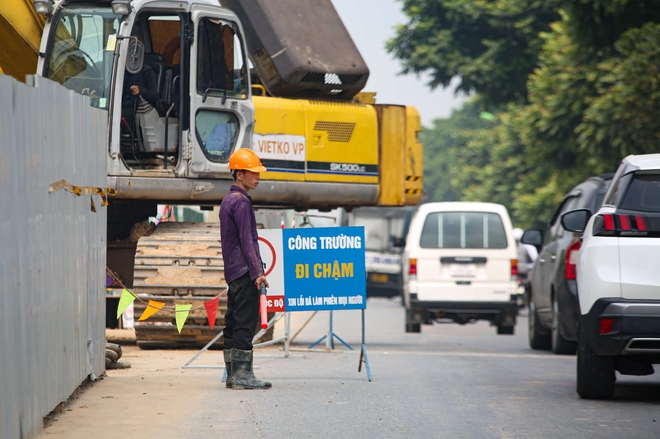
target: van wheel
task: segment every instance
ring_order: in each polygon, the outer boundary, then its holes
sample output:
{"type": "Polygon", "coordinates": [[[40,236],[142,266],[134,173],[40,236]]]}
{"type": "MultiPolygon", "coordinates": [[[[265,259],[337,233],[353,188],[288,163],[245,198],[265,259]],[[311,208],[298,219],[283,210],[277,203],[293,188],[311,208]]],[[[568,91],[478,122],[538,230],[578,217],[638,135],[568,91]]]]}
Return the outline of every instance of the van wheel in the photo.
{"type": "Polygon", "coordinates": [[[497,334],[500,335],[514,335],[514,326],[498,326],[497,329],[497,334]]]}
{"type": "Polygon", "coordinates": [[[551,336],[540,333],[540,324],[538,319],[538,315],[535,309],[534,303],[531,297],[530,298],[528,312],[528,337],[530,348],[537,350],[546,350],[551,348],[551,336]]]}
{"type": "Polygon", "coordinates": [[[607,356],[599,356],[588,344],[584,331],[581,326],[578,334],[577,353],[577,383],[576,390],[580,397],[584,399],[610,399],[614,396],[615,390],[615,357],[607,356]]]}
{"type": "Polygon", "coordinates": [[[413,314],[414,313],[410,310],[406,310],[406,315],[405,332],[408,333],[420,333],[421,331],[421,324],[419,323],[414,323],[413,314]]]}
{"type": "Polygon", "coordinates": [[[408,333],[421,333],[421,324],[417,323],[411,323],[413,324],[406,323],[405,332],[408,333]]]}
{"type": "Polygon", "coordinates": [[[553,297],[552,331],[551,336],[552,351],[556,354],[565,355],[574,355],[576,352],[576,342],[567,340],[562,336],[559,328],[560,324],[559,322],[560,318],[557,299],[553,297]]]}

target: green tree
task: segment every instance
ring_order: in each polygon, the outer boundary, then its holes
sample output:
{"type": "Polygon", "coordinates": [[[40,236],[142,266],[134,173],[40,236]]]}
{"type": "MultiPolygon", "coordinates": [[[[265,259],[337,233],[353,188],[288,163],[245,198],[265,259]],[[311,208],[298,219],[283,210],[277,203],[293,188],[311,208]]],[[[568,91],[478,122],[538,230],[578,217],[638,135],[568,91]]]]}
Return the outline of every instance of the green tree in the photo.
{"type": "Polygon", "coordinates": [[[581,153],[586,155],[591,166],[597,168],[602,162],[611,167],[628,154],[650,153],[657,152],[660,141],[660,23],[647,23],[640,28],[633,28],[622,35],[615,45],[616,54],[597,65],[600,73],[595,95],[584,112],[583,119],[576,129],[578,145],[581,153]]]}
{"type": "Polygon", "coordinates": [[[480,104],[475,100],[466,103],[460,110],[454,111],[448,119],[436,119],[431,128],[423,128],[420,139],[424,147],[424,184],[426,195],[433,201],[457,201],[462,199],[462,190],[456,185],[454,180],[461,171],[457,166],[458,153],[466,141],[466,134],[489,126],[493,123],[478,119],[480,104]]]}
{"type": "Polygon", "coordinates": [[[386,48],[403,63],[403,73],[428,73],[431,79],[428,85],[432,88],[449,86],[453,78],[460,78],[455,91],[467,94],[478,93],[486,104],[498,106],[511,102],[524,102],[526,98],[526,85],[527,77],[537,65],[537,57],[543,41],[538,37],[540,32],[549,30],[549,24],[560,18],[554,0],[482,0],[478,1],[452,0],[403,0],[403,11],[409,19],[408,23],[397,27],[395,36],[386,42],[386,48]]]}
{"type": "Polygon", "coordinates": [[[398,34],[387,46],[404,62],[404,70],[411,73],[435,72],[433,86],[447,85],[452,76],[462,76],[459,90],[477,93],[464,112],[455,112],[449,120],[435,121],[432,128],[424,130],[422,139],[428,148],[425,165],[425,188],[436,199],[452,199],[499,202],[507,206],[515,224],[522,227],[541,226],[550,216],[566,192],[577,183],[592,175],[613,171],[627,154],[657,152],[660,134],[660,0],[558,0],[546,3],[548,9],[535,9],[535,3],[528,0],[491,1],[443,0],[404,0],[404,9],[412,21],[398,29],[398,34]],[[492,33],[501,28],[529,31],[526,48],[535,51],[533,56],[505,59],[483,50],[485,41],[494,41],[492,33]],[[528,18],[543,10],[557,19],[532,21],[521,27],[520,16],[503,12],[530,7],[528,18]],[[502,80],[512,71],[507,63],[520,66],[521,59],[528,60],[524,83],[502,80]],[[496,114],[496,123],[457,123],[458,116],[474,121],[482,108],[490,108],[496,114]],[[460,38],[467,29],[472,29],[472,40],[460,38]],[[476,72],[482,82],[477,86],[470,75],[476,72]],[[483,62],[490,55],[488,68],[483,62]],[[500,86],[500,94],[491,90],[500,86]]]}
{"type": "Polygon", "coordinates": [[[624,33],[615,45],[615,52],[610,56],[582,50],[579,44],[569,36],[566,21],[553,24],[551,32],[542,35],[545,42],[540,58],[540,66],[530,77],[528,84],[529,105],[508,107],[508,111],[500,115],[503,124],[487,134],[474,133],[471,143],[477,143],[481,137],[491,142],[482,141],[481,148],[490,150],[489,163],[475,170],[483,181],[474,183],[464,191],[464,196],[495,199],[508,206],[516,223],[526,226],[538,225],[549,218],[563,196],[570,188],[592,175],[615,171],[622,158],[626,155],[655,152],[660,138],[660,122],[656,114],[660,108],[660,25],[648,23],[639,29],[634,28],[624,33]],[[516,164],[515,156],[524,156],[525,163],[516,164]],[[511,198],[510,205],[501,196],[509,192],[511,198]],[[510,180],[510,173],[517,173],[517,181],[510,180]]]}
{"type": "Polygon", "coordinates": [[[656,23],[660,22],[660,2],[656,0],[560,0],[559,7],[566,12],[566,21],[568,33],[573,41],[583,50],[613,52],[615,44],[622,36],[626,32],[630,29],[642,27],[645,23],[652,22],[656,23]]]}
{"type": "Polygon", "coordinates": [[[461,188],[461,201],[488,201],[505,205],[509,211],[514,225],[522,227],[541,226],[545,219],[546,212],[559,200],[549,199],[542,194],[537,196],[531,195],[539,187],[541,191],[549,189],[548,180],[553,176],[544,174],[544,168],[539,169],[537,165],[529,160],[526,156],[525,146],[520,139],[517,115],[522,111],[521,107],[510,104],[509,111],[497,114],[497,121],[488,128],[463,132],[464,145],[456,150],[455,176],[452,181],[454,187],[461,188]]]}

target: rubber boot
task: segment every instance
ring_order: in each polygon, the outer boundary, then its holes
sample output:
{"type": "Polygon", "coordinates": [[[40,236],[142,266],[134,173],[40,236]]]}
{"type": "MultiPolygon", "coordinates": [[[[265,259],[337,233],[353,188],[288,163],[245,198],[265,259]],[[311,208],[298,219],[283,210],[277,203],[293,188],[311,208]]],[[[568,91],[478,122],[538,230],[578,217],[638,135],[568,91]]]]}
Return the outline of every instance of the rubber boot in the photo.
{"type": "Polygon", "coordinates": [[[247,389],[268,389],[272,387],[271,383],[258,380],[253,373],[253,350],[242,350],[234,348],[231,351],[231,362],[233,383],[232,388],[236,390],[247,389]]]}
{"type": "Polygon", "coordinates": [[[225,383],[227,388],[232,388],[233,382],[231,360],[231,351],[233,347],[234,343],[234,339],[224,339],[224,349],[223,351],[225,367],[226,375],[225,383]]]}

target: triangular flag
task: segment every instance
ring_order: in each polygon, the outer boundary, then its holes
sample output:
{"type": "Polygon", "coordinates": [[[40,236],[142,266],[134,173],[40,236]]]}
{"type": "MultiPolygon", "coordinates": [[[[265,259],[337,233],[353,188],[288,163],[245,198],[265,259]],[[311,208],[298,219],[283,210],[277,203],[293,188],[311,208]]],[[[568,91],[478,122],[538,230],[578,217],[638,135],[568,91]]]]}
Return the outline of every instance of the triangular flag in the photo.
{"type": "Polygon", "coordinates": [[[153,300],[149,300],[148,305],[145,309],[141,315],[138,320],[141,321],[145,320],[156,313],[160,310],[162,309],[165,304],[166,303],[158,302],[153,300]]]}
{"type": "Polygon", "coordinates": [[[135,299],[136,297],[126,289],[123,289],[119,302],[117,310],[117,320],[121,315],[129,306],[135,299]]]}
{"type": "Polygon", "coordinates": [[[216,319],[219,300],[219,296],[209,301],[203,302],[206,309],[208,318],[209,325],[211,330],[213,330],[216,319]]]}
{"type": "Polygon", "coordinates": [[[183,305],[175,304],[176,318],[175,316],[178,333],[180,333],[183,326],[186,320],[190,310],[192,308],[192,304],[183,305]]]}
{"type": "Polygon", "coordinates": [[[114,282],[114,281],[110,276],[106,274],[106,288],[114,282]]]}

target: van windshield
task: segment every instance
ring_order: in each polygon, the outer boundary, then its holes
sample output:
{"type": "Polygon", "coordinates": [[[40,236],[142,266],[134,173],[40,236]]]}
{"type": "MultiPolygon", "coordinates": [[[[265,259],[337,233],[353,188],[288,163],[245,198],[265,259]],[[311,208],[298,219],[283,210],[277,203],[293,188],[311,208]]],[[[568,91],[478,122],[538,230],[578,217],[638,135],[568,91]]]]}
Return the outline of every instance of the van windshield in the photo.
{"type": "Polygon", "coordinates": [[[455,248],[478,249],[503,249],[507,247],[507,238],[501,217],[497,213],[483,212],[435,212],[428,215],[425,221],[420,240],[420,247],[425,248],[455,248]]]}

